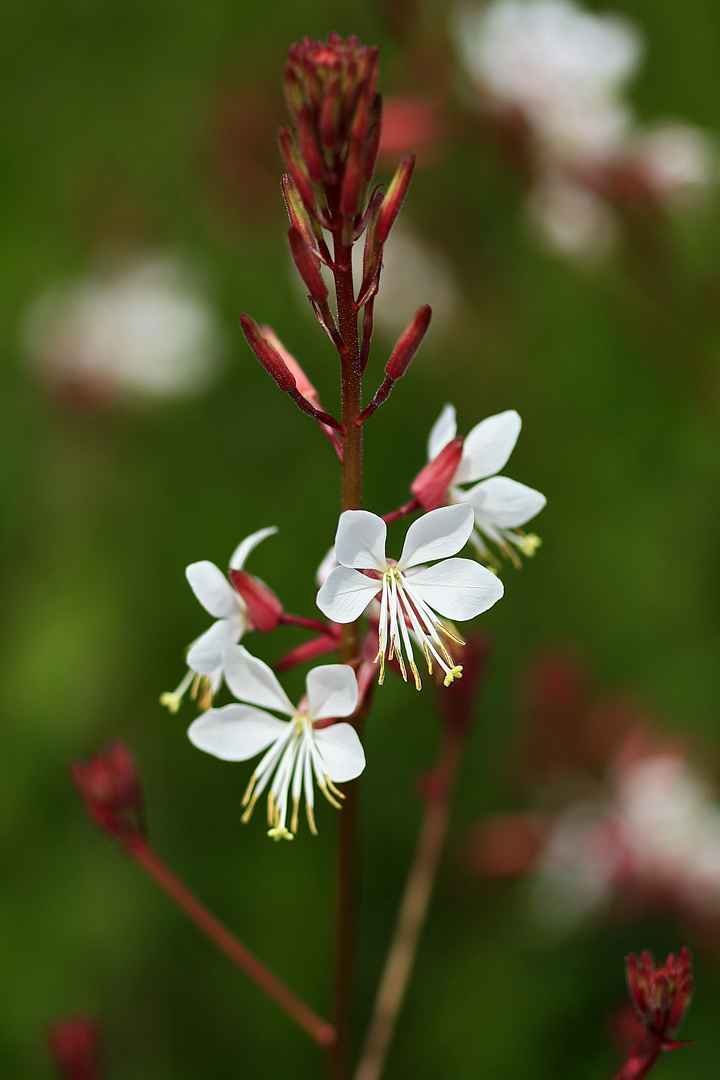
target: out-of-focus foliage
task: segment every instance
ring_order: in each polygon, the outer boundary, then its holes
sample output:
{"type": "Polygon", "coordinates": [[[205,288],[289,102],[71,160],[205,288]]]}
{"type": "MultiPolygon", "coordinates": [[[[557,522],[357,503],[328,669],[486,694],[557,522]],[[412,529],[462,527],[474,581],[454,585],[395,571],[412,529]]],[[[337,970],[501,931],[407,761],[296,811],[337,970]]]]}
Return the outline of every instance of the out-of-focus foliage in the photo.
{"type": "MultiPolygon", "coordinates": [[[[430,333],[410,372],[366,428],[366,506],[381,514],[407,500],[410,480],[424,464],[427,433],[446,401],[456,404],[460,431],[509,407],[524,417],[511,475],[548,494],[548,506],[534,525],[544,544],[521,571],[505,570],[506,598],[481,620],[496,640],[478,727],[468,745],[449,850],[390,1064],[391,1076],[601,1079],[616,1065],[607,1019],[624,996],[623,961],[628,951],[694,949],[697,996],[683,1033],[696,1045],[662,1063],[667,1077],[711,1075],[717,1059],[718,925],[689,926],[667,910],[632,918],[621,910],[552,937],[530,918],[526,884],[489,882],[467,872],[464,827],[485,815],[530,807],[530,795],[515,781],[525,673],[538,650],[570,647],[588,662],[601,691],[616,687],[642,701],[662,732],[682,735],[711,774],[718,759],[720,460],[719,202],[669,224],[660,260],[640,220],[608,261],[580,268],[545,252],[527,227],[522,183],[462,99],[446,4],[280,2],[269,7],[239,0],[9,2],[0,46],[3,112],[0,291],[0,572],[3,711],[0,799],[2,997],[0,1071],[16,1080],[50,1075],[40,1032],[55,1017],[84,1012],[105,1024],[109,1080],[212,1080],[230,1076],[316,1077],[322,1068],[315,1049],[196,933],[141,874],[88,824],[69,785],[65,763],[117,735],[133,747],[144,775],[152,841],[178,872],[295,989],[326,1010],[335,820],[320,807],[319,834],[279,847],[239,818],[246,772],[197,753],[185,736],[192,706],[170,717],[157,702],[183,675],[183,649],[207,625],[182,572],[195,559],[224,563],[242,536],[269,524],[281,530],[253,555],[253,569],[296,611],[313,615],[313,571],[332,542],[340,503],[336,466],[329,446],[259,367],[240,337],[240,311],[270,324],[305,367],[327,409],[338,409],[336,359],[290,278],[274,131],[283,115],[281,75],[289,43],[334,29],[380,45],[385,93],[436,95],[444,115],[442,145],[422,152],[401,220],[408,236],[441,259],[442,288],[457,292],[448,317],[430,333]],[[99,401],[43,382],[26,362],[20,327],[29,305],[48,288],[139,252],[166,252],[195,266],[226,340],[223,375],[199,397],[164,402],[99,401]]],[[[436,736],[412,689],[388,678],[368,732],[363,801],[363,873],[356,1025],[359,1037],[369,1007],[420,813],[415,780],[431,760],[436,736]]],[[[640,118],[682,118],[720,137],[718,13],[713,1],[619,0],[613,9],[635,20],[647,40],[647,58],[629,93],[640,118]]],[[[269,662],[300,639],[287,629],[251,645],[269,662]]],[[[382,324],[369,363],[368,397],[393,345],[382,324]]],[[[290,697],[303,687],[299,671],[288,680],[290,697]]]]}

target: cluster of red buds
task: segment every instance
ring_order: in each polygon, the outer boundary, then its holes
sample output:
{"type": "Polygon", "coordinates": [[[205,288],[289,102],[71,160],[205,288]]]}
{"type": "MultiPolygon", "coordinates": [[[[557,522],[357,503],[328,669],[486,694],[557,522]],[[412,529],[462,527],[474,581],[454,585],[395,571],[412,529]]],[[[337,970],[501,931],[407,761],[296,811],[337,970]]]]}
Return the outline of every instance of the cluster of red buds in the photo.
{"type": "MultiPolygon", "coordinates": [[[[380,142],[382,123],[382,102],[378,91],[378,49],[361,46],[353,35],[346,40],[331,32],[326,43],[308,38],[291,48],[285,73],[285,92],[294,126],[281,126],[278,138],[288,172],[282,177],[282,190],[290,222],[288,237],[290,251],[317,318],[343,359],[349,359],[363,371],[367,363],[373,326],[373,302],[379,286],[384,246],[407,193],[415,163],[414,153],[404,159],[386,191],[370,190],[380,142]],[[351,249],[365,232],[362,280],[355,290],[352,281],[351,249]],[[332,310],[323,265],[334,275],[338,311],[332,310]],[[356,323],[362,310],[362,344],[355,357],[356,323]],[[326,236],[332,236],[332,252],[326,236]]],[[[243,314],[241,322],[249,346],[280,388],[291,396],[301,410],[314,417],[324,427],[343,433],[343,425],[319,408],[317,397],[306,392],[309,382],[295,361],[288,363],[288,355],[269,329],[243,314]]],[[[405,373],[427,330],[431,313],[427,305],[418,312],[400,339],[385,369],[386,379],[372,401],[354,422],[361,425],[388,397],[395,382],[405,373]]],[[[330,429],[329,434],[340,456],[342,445],[330,429]]]]}
{"type": "Polygon", "coordinates": [[[47,1042],[49,1054],[60,1076],[67,1080],[100,1080],[101,1073],[99,1060],[101,1035],[99,1027],[92,1019],[82,1016],[78,1016],[58,1022],[51,1026],[47,1033],[47,1042]]]}
{"type": "Polygon", "coordinates": [[[144,837],[145,833],[144,807],[140,780],[133,757],[121,741],[115,740],[109,744],[105,751],[95,755],[88,764],[72,763],[70,770],[72,779],[82,798],[90,815],[100,828],[125,844],[144,837]]]}
{"type": "Polygon", "coordinates": [[[673,1039],[690,1005],[694,987],[691,968],[691,957],[688,948],[683,948],[677,957],[671,953],[663,964],[656,968],[652,955],[645,949],[639,959],[632,952],[627,959],[627,980],[634,1010],[643,1028],[644,1037],[640,1045],[632,1048],[615,1080],[639,1080],[647,1074],[661,1052],[675,1050],[685,1043],[673,1039]]]}

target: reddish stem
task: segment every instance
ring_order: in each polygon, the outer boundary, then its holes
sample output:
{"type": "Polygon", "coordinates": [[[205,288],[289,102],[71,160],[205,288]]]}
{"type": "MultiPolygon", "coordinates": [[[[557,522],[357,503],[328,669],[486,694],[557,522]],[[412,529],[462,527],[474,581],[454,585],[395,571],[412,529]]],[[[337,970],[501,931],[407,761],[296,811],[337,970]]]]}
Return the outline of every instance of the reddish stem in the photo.
{"type": "Polygon", "coordinates": [[[320,1017],[284,984],[217,919],[171,871],[147,844],[144,839],[138,837],[128,841],[125,846],[131,856],[160,886],[213,943],[236,965],[282,1008],[324,1049],[332,1047],[336,1039],[335,1029],[320,1017]]]}
{"type": "Polygon", "coordinates": [[[382,520],[387,524],[389,524],[421,509],[421,504],[417,498],[414,498],[396,510],[388,513],[382,516],[382,520]]]}

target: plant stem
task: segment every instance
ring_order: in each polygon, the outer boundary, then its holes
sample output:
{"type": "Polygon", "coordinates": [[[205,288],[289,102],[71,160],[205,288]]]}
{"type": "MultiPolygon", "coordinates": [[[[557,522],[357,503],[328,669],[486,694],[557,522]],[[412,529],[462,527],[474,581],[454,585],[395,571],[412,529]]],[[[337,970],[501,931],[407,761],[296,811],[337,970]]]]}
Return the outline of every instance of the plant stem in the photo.
{"type": "Polygon", "coordinates": [[[432,775],[433,791],[428,798],[415,852],[399,911],[396,925],[380,984],[364,1049],[353,1080],[378,1080],[382,1073],[390,1044],[404,999],[423,924],[426,916],[448,824],[452,798],[462,753],[463,736],[448,726],[444,731],[436,765],[432,775]]]}
{"type": "MultiPolygon", "coordinates": [[[[358,807],[358,783],[348,785],[339,824],[336,896],[336,913],[333,1023],[337,1034],[337,1040],[329,1056],[330,1080],[347,1080],[349,1069],[352,962],[355,932],[356,896],[356,842],[358,807]]],[[[362,409],[361,383],[362,375],[359,349],[358,320],[354,305],[351,244],[344,243],[341,229],[335,234],[334,257],[334,272],[339,330],[344,346],[341,356],[343,448],[342,510],[360,509],[362,494],[362,429],[355,422],[362,409]]],[[[349,663],[358,657],[358,622],[343,626],[339,657],[341,663],[349,663]]]]}
{"type": "Polygon", "coordinates": [[[334,1028],[320,1017],[300,999],[259,960],[218,920],[170,870],[144,840],[138,837],[127,842],[125,846],[130,855],[161,887],[216,946],[287,1013],[321,1046],[326,1049],[331,1048],[337,1038],[334,1028]]]}

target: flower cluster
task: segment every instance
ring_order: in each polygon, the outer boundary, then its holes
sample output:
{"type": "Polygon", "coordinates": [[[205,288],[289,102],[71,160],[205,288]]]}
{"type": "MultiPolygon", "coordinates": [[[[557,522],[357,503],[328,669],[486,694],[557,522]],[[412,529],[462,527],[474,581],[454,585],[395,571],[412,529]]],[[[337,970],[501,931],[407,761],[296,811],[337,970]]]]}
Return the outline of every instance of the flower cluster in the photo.
{"type": "Polygon", "coordinates": [[[639,958],[632,952],[627,959],[627,980],[634,1011],[642,1027],[643,1037],[638,1045],[631,1046],[625,1062],[614,1080],[639,1080],[647,1074],[661,1052],[676,1050],[684,1043],[673,1039],[690,1005],[694,987],[691,968],[691,957],[688,948],[683,948],[677,957],[671,953],[663,964],[656,966],[650,953],[645,949],[639,958]]]}
{"type": "Polygon", "coordinates": [[[528,205],[530,218],[549,246],[567,256],[586,257],[602,254],[612,244],[618,224],[611,202],[641,200],[664,209],[689,202],[716,178],[715,153],[709,138],[699,129],[674,121],[639,128],[624,97],[626,86],[638,68],[644,45],[636,28],[621,16],[586,12],[571,0],[493,0],[491,4],[464,8],[454,27],[459,52],[486,114],[502,127],[512,128],[535,184],[528,205]]]}

